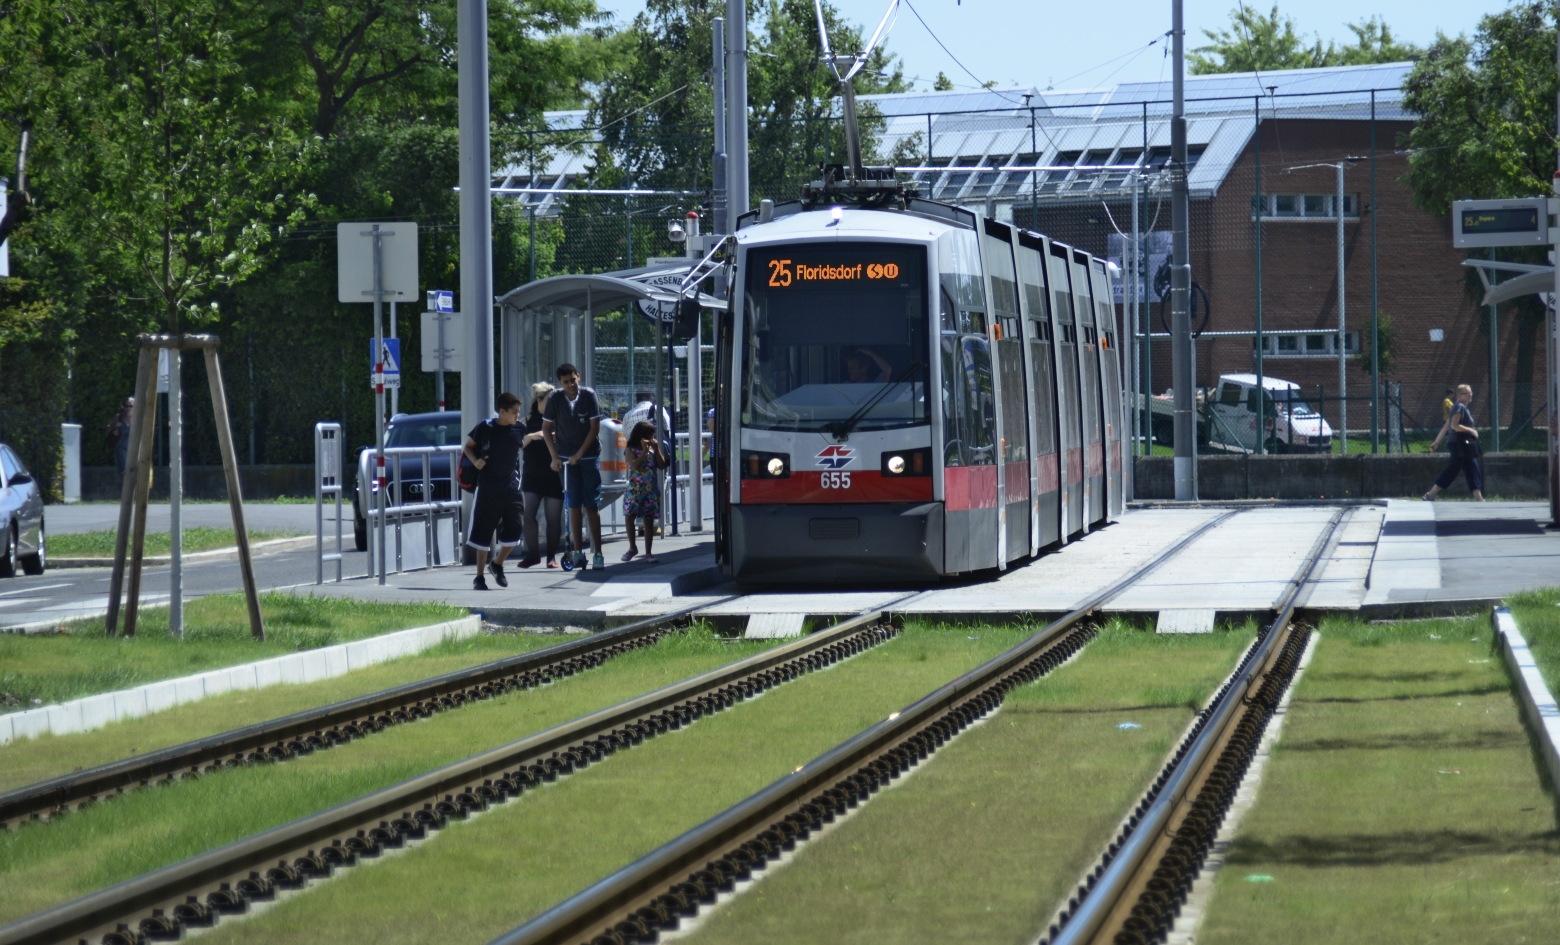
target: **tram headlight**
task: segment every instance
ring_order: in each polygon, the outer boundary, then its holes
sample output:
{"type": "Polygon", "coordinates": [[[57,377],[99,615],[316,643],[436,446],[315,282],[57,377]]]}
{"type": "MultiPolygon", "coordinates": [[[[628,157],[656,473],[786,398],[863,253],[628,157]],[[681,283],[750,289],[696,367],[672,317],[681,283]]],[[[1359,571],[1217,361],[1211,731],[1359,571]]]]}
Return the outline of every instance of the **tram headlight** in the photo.
{"type": "Polygon", "coordinates": [[[751,450],[742,450],[741,455],[741,478],[746,479],[784,479],[790,477],[790,466],[788,454],[751,450]]]}
{"type": "Polygon", "coordinates": [[[882,454],[880,467],[882,475],[889,478],[916,477],[931,476],[931,448],[889,451],[882,454]]]}

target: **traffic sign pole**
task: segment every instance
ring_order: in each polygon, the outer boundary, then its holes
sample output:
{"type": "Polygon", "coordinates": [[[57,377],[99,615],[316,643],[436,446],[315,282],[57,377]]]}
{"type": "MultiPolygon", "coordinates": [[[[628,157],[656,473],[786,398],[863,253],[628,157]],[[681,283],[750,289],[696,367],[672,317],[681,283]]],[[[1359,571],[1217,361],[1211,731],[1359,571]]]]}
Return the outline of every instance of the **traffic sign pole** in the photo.
{"type": "Polygon", "coordinates": [[[386,506],[385,443],[385,409],[382,318],[383,303],[382,240],[385,235],[394,235],[381,230],[379,224],[374,224],[363,235],[372,237],[373,243],[373,314],[375,337],[376,448],[375,453],[375,480],[377,487],[374,506],[377,511],[376,531],[373,539],[377,555],[377,581],[384,586],[387,577],[385,519],[386,506]]]}

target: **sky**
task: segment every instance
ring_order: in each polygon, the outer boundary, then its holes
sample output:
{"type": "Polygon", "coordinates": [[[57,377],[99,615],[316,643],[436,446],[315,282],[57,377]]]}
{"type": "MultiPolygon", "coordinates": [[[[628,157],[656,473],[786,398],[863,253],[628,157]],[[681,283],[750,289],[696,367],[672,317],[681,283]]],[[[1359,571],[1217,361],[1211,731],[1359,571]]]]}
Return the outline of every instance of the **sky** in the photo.
{"type": "MultiPolygon", "coordinates": [[[[1171,8],[1167,0],[1121,0],[1100,8],[1088,3],[1044,3],[1033,0],[912,0],[926,27],[903,4],[887,43],[918,90],[928,90],[940,70],[962,89],[994,80],[1002,87],[1033,85],[1041,89],[1075,90],[1170,77],[1167,39],[1148,45],[1170,29],[1171,8]],[[981,81],[972,79],[955,58],[981,81]]],[[[1481,16],[1501,10],[1508,4],[1491,0],[1310,0],[1279,7],[1308,39],[1349,43],[1355,39],[1345,24],[1380,15],[1399,41],[1428,45],[1437,33],[1473,35],[1481,16]]],[[[1207,42],[1201,30],[1228,28],[1235,0],[1184,0],[1188,51],[1207,42]]],[[[838,10],[870,34],[888,8],[888,0],[832,0],[838,10]]],[[[644,6],[643,0],[597,0],[625,26],[644,6]]],[[[1272,8],[1259,2],[1253,6],[1264,14],[1272,8]]]]}

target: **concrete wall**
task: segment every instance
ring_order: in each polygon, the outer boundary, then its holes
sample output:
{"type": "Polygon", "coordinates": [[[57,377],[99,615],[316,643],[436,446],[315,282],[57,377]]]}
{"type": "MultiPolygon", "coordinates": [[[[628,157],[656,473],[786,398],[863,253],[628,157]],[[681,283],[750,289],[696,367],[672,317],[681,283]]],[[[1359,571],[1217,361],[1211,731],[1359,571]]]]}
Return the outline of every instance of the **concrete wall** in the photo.
{"type": "MultiPolygon", "coordinates": [[[[313,464],[240,466],[240,484],[246,499],[272,499],[282,497],[313,497],[313,464]]],[[[184,493],[187,498],[220,501],[228,499],[224,473],[220,466],[189,466],[184,469],[184,493]]],[[[84,467],[82,471],[82,499],[86,501],[117,501],[121,498],[122,478],[114,467],[84,467]]],[[[167,468],[156,468],[150,497],[154,500],[166,500],[168,496],[167,468]]]]}
{"type": "MultiPolygon", "coordinates": [[[[1446,454],[1423,454],[1235,456],[1210,455],[1198,457],[1199,498],[1207,500],[1279,498],[1292,499],[1412,497],[1424,493],[1447,463],[1446,454]]],[[[1547,457],[1538,453],[1504,453],[1485,456],[1482,461],[1487,496],[1506,498],[1547,498],[1547,457]]],[[[1136,457],[1135,462],[1136,498],[1142,500],[1174,499],[1173,456],[1136,457]]],[[[1462,478],[1447,492],[1454,496],[1468,494],[1462,478]]]]}

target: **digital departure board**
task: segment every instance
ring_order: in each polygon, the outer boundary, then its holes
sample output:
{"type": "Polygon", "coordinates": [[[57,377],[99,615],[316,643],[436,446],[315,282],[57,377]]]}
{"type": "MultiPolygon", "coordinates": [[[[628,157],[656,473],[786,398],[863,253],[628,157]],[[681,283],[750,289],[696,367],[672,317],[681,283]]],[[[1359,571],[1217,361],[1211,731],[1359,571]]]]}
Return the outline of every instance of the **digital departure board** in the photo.
{"type": "Polygon", "coordinates": [[[1544,245],[1549,241],[1547,222],[1547,197],[1502,200],[1456,201],[1453,206],[1453,241],[1456,248],[1544,245]]]}
{"type": "Polygon", "coordinates": [[[858,282],[899,279],[901,268],[899,263],[891,261],[847,262],[811,261],[799,258],[772,258],[767,260],[768,276],[767,285],[771,288],[783,288],[799,285],[834,282],[858,282]]]}

